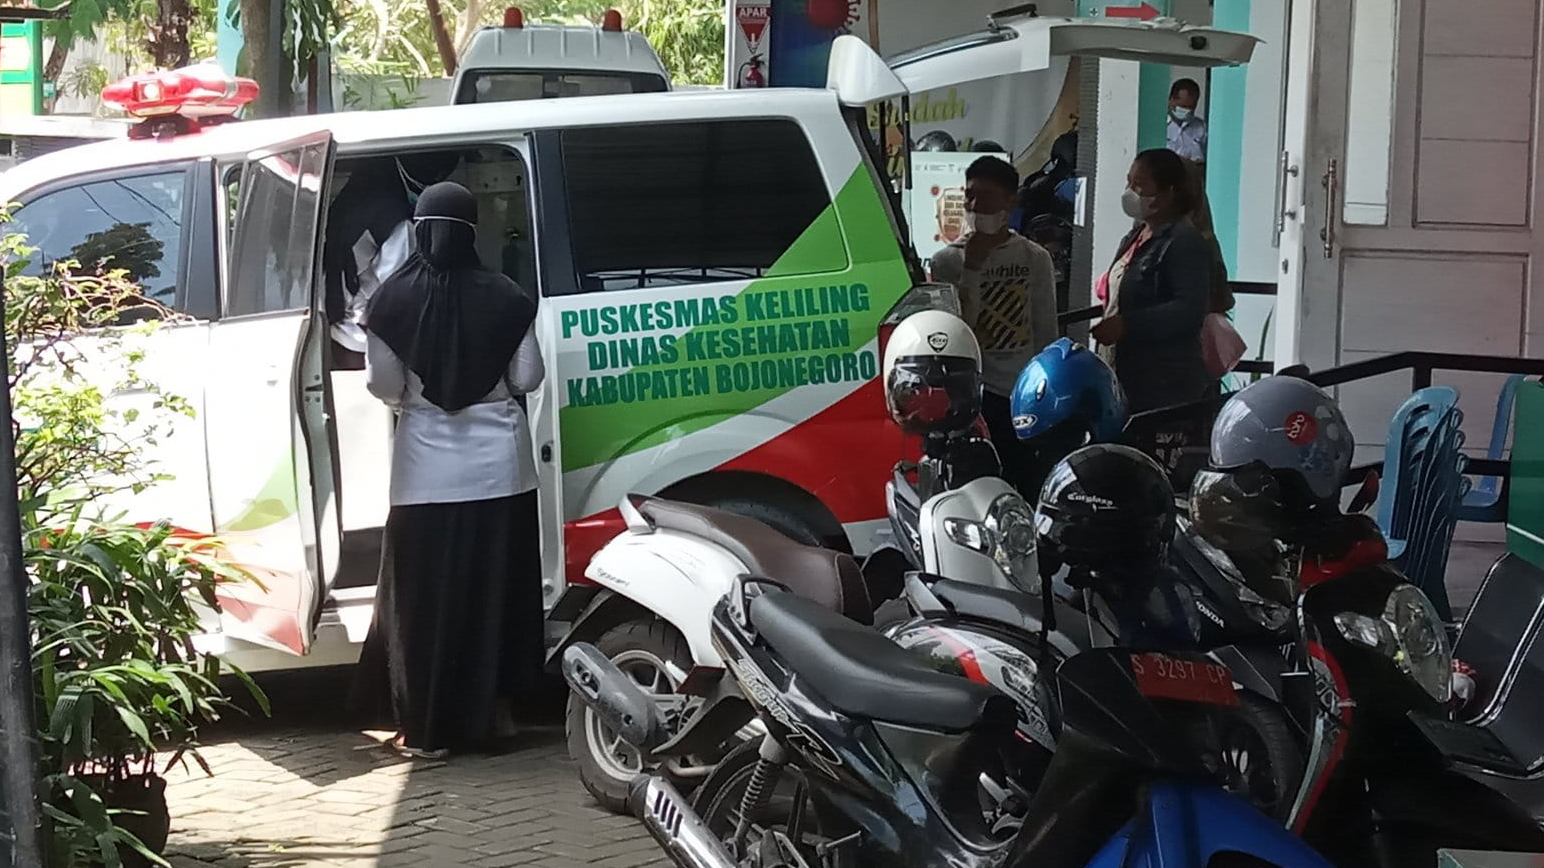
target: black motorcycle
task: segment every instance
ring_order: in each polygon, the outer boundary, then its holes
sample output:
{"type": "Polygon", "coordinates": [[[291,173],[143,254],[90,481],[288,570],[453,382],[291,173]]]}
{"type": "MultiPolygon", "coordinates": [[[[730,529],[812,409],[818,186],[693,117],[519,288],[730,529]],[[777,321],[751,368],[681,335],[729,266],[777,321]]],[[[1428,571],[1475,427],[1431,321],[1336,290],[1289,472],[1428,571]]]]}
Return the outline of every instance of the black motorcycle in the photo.
{"type": "Polygon", "coordinates": [[[1307,769],[1292,809],[1292,828],[1339,865],[1371,865],[1393,868],[1436,865],[1436,848],[1544,852],[1544,834],[1522,806],[1453,768],[1473,756],[1474,740],[1463,738],[1464,727],[1451,720],[1452,657],[1445,625],[1425,595],[1388,564],[1381,536],[1369,520],[1359,516],[1334,516],[1312,532],[1313,549],[1338,551],[1336,557],[1294,554],[1301,588],[1294,624],[1299,633],[1291,671],[1285,676],[1286,707],[1310,734],[1307,769]]]}
{"type": "MultiPolygon", "coordinates": [[[[1289,667],[1288,646],[1292,641],[1290,593],[1274,592],[1271,599],[1254,591],[1226,556],[1190,532],[1183,521],[1169,553],[1170,572],[1166,577],[1194,615],[1174,646],[1206,650],[1235,673],[1243,690],[1243,700],[1226,716],[1231,724],[1216,732],[1215,756],[1231,773],[1230,788],[1269,814],[1285,820],[1300,779],[1306,735],[1281,708],[1280,680],[1289,667]]],[[[987,586],[983,576],[923,576],[906,583],[905,605],[886,603],[874,619],[895,642],[929,656],[940,669],[992,684],[1020,701],[1022,735],[1051,749],[1033,694],[1044,619],[1039,597],[1009,588],[993,574],[995,587],[987,586]]],[[[962,486],[988,471],[995,454],[986,443],[973,450],[966,439],[911,466],[898,466],[887,488],[888,515],[901,559],[913,570],[923,570],[922,504],[939,492],[962,486]],[[952,460],[961,455],[973,456],[968,474],[952,460]]],[[[1071,587],[1065,569],[1054,578],[1057,617],[1048,635],[1056,661],[1080,650],[1122,644],[1122,628],[1096,589],[1071,587]]],[[[1020,588],[1035,577],[1014,577],[1020,588]]]]}
{"type": "MultiPolygon", "coordinates": [[[[677,864],[694,868],[831,868],[866,865],[1069,868],[1142,864],[1153,866],[1236,865],[1323,868],[1328,864],[1279,826],[1218,789],[1192,742],[1214,711],[1237,700],[1226,668],[1198,655],[1143,653],[1118,648],[1079,653],[1058,667],[1052,719],[1059,746],[1026,810],[1028,832],[1004,835],[982,814],[977,783],[982,774],[1019,762],[1015,703],[991,687],[939,673],[873,631],[816,604],[752,578],[714,610],[714,639],[736,683],[767,728],[766,737],[738,748],[713,771],[691,806],[665,779],[644,776],[635,782],[631,802],[651,833],[677,864]]],[[[605,715],[627,705],[646,715],[651,708],[624,679],[606,684],[594,706],[605,715]]],[[[583,649],[569,650],[569,662],[582,664],[583,649]]]]}

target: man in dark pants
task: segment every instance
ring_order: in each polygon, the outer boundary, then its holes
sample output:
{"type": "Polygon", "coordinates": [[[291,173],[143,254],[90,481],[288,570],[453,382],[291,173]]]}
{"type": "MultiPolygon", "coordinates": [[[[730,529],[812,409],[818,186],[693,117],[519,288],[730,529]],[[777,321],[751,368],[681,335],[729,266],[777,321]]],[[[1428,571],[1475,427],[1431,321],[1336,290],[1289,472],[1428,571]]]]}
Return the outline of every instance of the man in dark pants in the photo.
{"type": "MultiPolygon", "coordinates": [[[[1016,203],[1019,181],[1017,171],[1001,158],[986,156],[975,161],[966,171],[965,202],[968,235],[933,256],[931,266],[934,279],[954,284],[960,296],[965,321],[971,325],[981,347],[984,390],[982,412],[1003,465],[1003,478],[1021,489],[1032,487],[1036,475],[1033,450],[1018,440],[1012,425],[1009,397],[1024,365],[1058,336],[1054,266],[1048,251],[1009,228],[1009,217],[1016,203]]],[[[1024,490],[1025,497],[1034,497],[1039,492],[1024,490]]]]}

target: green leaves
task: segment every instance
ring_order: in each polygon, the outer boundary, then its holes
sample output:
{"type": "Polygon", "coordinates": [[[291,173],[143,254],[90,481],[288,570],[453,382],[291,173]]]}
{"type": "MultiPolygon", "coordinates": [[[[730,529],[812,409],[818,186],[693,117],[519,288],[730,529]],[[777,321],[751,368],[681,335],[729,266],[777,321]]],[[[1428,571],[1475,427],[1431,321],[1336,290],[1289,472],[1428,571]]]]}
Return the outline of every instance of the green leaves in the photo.
{"type": "MultiPolygon", "coordinates": [[[[248,577],[222,559],[219,539],[181,539],[167,523],[138,527],[103,514],[102,499],[117,492],[137,491],[163,477],[140,456],[142,446],[193,415],[186,400],[162,393],[138,374],[154,327],[114,327],[123,306],[142,306],[143,298],[121,272],[82,275],[74,263],[56,263],[41,276],[19,275],[17,261],[33,255],[19,235],[0,238],[7,278],[4,323],[11,364],[8,375],[15,412],[24,567],[27,573],[39,742],[55,866],[118,865],[125,848],[145,852],[143,843],[118,827],[97,790],[155,770],[159,750],[197,761],[198,729],[233,707],[217,683],[224,669],[217,658],[196,652],[191,639],[203,631],[206,614],[219,609],[218,588],[248,577]],[[120,409],[108,396],[126,389],[150,392],[150,408],[120,409]]],[[[242,674],[242,681],[267,711],[260,689],[242,674]]]]}

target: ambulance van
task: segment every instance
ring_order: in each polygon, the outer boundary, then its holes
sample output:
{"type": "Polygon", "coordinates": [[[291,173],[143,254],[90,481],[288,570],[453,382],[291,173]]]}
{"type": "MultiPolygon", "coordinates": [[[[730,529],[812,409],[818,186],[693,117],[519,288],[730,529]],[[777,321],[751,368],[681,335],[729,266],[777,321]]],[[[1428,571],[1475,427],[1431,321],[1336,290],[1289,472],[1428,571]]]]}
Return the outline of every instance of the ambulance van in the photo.
{"type": "MultiPolygon", "coordinates": [[[[15,203],[13,224],[39,249],[32,270],[118,236],[136,248],[106,255],[106,267],[132,265],[146,295],[176,313],[143,339],[143,376],[191,403],[198,417],[178,425],[150,456],[172,478],[119,505],[133,521],[169,521],[188,534],[212,534],[261,581],[228,585],[203,643],[249,671],[352,662],[369,627],[387,499],[392,414],[365,392],[362,370],[333,365],[319,277],[322,240],[334,191],[368,159],[454,156],[452,176],[478,196],[480,255],[540,295],[536,328],[548,374],[527,403],[538,461],[545,599],[550,608],[599,547],[624,527],[616,505],[632,491],[685,499],[751,514],[798,539],[863,553],[885,518],[883,484],[908,447],[886,414],[877,372],[887,327],[914,310],[947,303],[948,293],[925,283],[864,113],[867,105],[980,78],[1046,68],[1054,54],[1084,54],[1196,66],[1246,62],[1256,40],[1246,35],[1180,26],[1037,18],[1032,13],[996,18],[988,29],[887,63],[855,37],[841,37],[833,48],[828,88],[604,96],[217,123],[220,112],[251,97],[251,86],[203,68],[139,77],[118,86],[119,101],[144,121],[134,137],[41,156],[0,175],[0,198],[15,203]]],[[[110,398],[127,406],[150,398],[127,392],[110,398]]]]}
{"type": "Polygon", "coordinates": [[[584,96],[663,92],[672,89],[668,73],[653,47],[641,33],[624,30],[620,13],[609,9],[598,26],[527,24],[521,8],[506,8],[502,26],[480,28],[468,43],[452,82],[452,102],[456,104],[514,101],[584,96]]]}

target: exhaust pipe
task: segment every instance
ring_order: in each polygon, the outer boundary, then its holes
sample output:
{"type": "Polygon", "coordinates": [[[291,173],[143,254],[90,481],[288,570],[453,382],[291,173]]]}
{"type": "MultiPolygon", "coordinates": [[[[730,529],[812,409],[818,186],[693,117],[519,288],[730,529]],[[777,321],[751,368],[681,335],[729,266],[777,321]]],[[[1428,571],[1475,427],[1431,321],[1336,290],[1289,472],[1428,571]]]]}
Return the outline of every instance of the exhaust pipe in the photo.
{"type": "Polygon", "coordinates": [[[640,776],[631,784],[628,802],[631,812],[640,818],[650,834],[679,868],[737,868],[737,864],[720,841],[715,838],[682,795],[668,782],[658,776],[640,776]]]}
{"type": "Polygon", "coordinates": [[[562,657],[562,671],[565,681],[585,705],[596,713],[604,724],[618,734],[621,739],[647,756],[664,741],[667,735],[658,707],[650,698],[599,649],[588,643],[576,643],[565,650],[562,657]]]}

